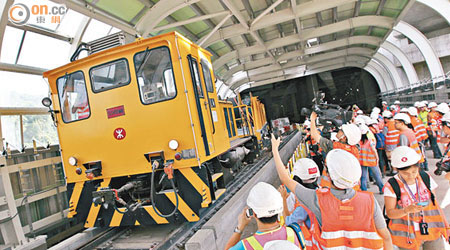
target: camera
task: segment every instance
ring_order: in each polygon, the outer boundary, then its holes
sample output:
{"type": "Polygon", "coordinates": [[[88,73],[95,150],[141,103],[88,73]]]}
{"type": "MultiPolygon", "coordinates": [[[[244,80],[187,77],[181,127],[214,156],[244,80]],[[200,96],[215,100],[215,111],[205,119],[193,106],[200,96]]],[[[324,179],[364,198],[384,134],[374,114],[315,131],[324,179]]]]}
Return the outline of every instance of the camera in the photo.
{"type": "Polygon", "coordinates": [[[325,93],[318,93],[319,98],[317,97],[313,99],[314,104],[311,109],[305,108],[305,107],[301,109],[301,115],[308,116],[314,111],[318,116],[319,121],[324,127],[321,133],[328,134],[336,130],[341,126],[346,123],[351,121],[352,117],[352,111],[348,109],[344,109],[338,105],[334,104],[329,104],[324,101],[325,93]]]}
{"type": "Polygon", "coordinates": [[[436,164],[437,169],[434,172],[435,175],[440,176],[444,171],[446,172],[450,172],[450,161],[445,162],[441,162],[441,161],[437,163],[436,164]]]}

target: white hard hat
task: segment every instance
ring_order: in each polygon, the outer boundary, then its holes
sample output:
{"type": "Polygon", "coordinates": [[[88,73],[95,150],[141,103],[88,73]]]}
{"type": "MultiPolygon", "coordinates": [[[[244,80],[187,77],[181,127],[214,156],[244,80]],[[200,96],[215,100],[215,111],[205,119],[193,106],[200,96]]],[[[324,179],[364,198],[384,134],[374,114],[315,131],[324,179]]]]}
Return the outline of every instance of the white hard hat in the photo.
{"type": "Polygon", "coordinates": [[[337,138],[337,133],[335,132],[331,132],[330,135],[330,140],[332,141],[336,141],[336,142],[340,140],[338,139],[337,138]]]}
{"type": "Polygon", "coordinates": [[[421,102],[416,101],[414,104],[414,107],[419,107],[420,103],[421,102]]]}
{"type": "Polygon", "coordinates": [[[355,117],[354,122],[356,125],[364,124],[365,122],[365,121],[362,115],[358,115],[360,116],[355,117]]]}
{"type": "Polygon", "coordinates": [[[377,107],[373,107],[372,109],[372,113],[377,113],[378,115],[381,111],[381,109],[377,107]]]}
{"type": "Polygon", "coordinates": [[[271,185],[267,183],[263,182],[258,182],[250,191],[247,200],[247,204],[254,212],[257,218],[271,217],[280,213],[283,211],[283,200],[280,193],[271,185]]]}
{"type": "Polygon", "coordinates": [[[392,116],[393,116],[391,112],[387,110],[385,110],[384,112],[383,110],[382,116],[385,118],[392,118],[392,116]]]}
{"type": "Polygon", "coordinates": [[[399,111],[402,113],[408,113],[408,108],[403,108],[399,111]]]}
{"type": "Polygon", "coordinates": [[[428,104],[428,108],[432,108],[437,107],[437,104],[435,102],[431,102],[428,104]]]}
{"type": "Polygon", "coordinates": [[[397,100],[393,103],[396,105],[399,105],[400,103],[401,102],[397,100]]]}
{"type": "Polygon", "coordinates": [[[407,114],[403,113],[399,113],[394,116],[394,120],[400,120],[405,122],[405,124],[409,124],[411,123],[411,119],[410,118],[407,114]]]}
{"type": "Polygon", "coordinates": [[[386,104],[387,106],[387,102],[386,101],[382,101],[382,104],[386,104]]]}
{"type": "Polygon", "coordinates": [[[359,129],[360,129],[362,135],[367,134],[369,130],[368,126],[364,124],[360,124],[362,125],[359,125],[359,129]]]}
{"type": "Polygon", "coordinates": [[[361,139],[361,133],[357,125],[353,124],[343,124],[341,128],[347,138],[347,143],[350,145],[355,145],[359,143],[361,139]]]}
{"type": "Polygon", "coordinates": [[[436,108],[436,112],[437,111],[443,114],[444,114],[450,111],[450,107],[449,109],[448,104],[444,103],[440,103],[436,108]]]}
{"type": "Polygon", "coordinates": [[[305,127],[310,128],[310,126],[311,122],[309,120],[305,120],[305,122],[303,124],[305,127]]]}
{"type": "Polygon", "coordinates": [[[343,189],[352,188],[357,185],[361,177],[362,170],[358,159],[352,154],[344,150],[340,149],[334,149],[329,151],[326,157],[327,168],[331,179],[336,187],[343,189]]]}
{"type": "Polygon", "coordinates": [[[392,151],[391,162],[392,166],[398,168],[404,168],[415,164],[419,162],[421,158],[421,156],[413,149],[407,146],[399,146],[392,151]]]}
{"type": "Polygon", "coordinates": [[[418,112],[416,107],[409,107],[408,109],[408,113],[412,116],[418,116],[418,112]]]}
{"type": "Polygon", "coordinates": [[[361,110],[359,110],[355,113],[359,114],[363,114],[363,111],[361,110]]]}
{"type": "Polygon", "coordinates": [[[376,119],[372,119],[367,123],[368,127],[369,125],[378,124],[378,120],[376,119]]]}
{"type": "Polygon", "coordinates": [[[298,176],[301,180],[306,180],[315,178],[320,176],[319,169],[317,165],[312,159],[308,158],[300,158],[294,165],[293,172],[292,172],[294,176],[298,176]]]}
{"type": "Polygon", "coordinates": [[[379,113],[374,113],[373,111],[370,115],[370,118],[373,119],[377,120],[379,116],[379,113]]]}
{"type": "Polygon", "coordinates": [[[424,100],[425,101],[421,101],[426,105],[428,105],[428,101],[424,100]]]}
{"type": "Polygon", "coordinates": [[[393,109],[396,109],[397,108],[396,105],[395,106],[394,104],[390,106],[392,110],[393,109]]]}
{"type": "Polygon", "coordinates": [[[298,247],[293,243],[287,240],[272,240],[274,241],[270,241],[265,244],[263,250],[300,250],[300,248],[298,247]]]}
{"type": "Polygon", "coordinates": [[[420,102],[419,102],[417,107],[419,108],[426,107],[426,105],[424,101],[420,102]]]}
{"type": "Polygon", "coordinates": [[[444,114],[441,120],[443,122],[450,123],[450,112],[446,112],[448,113],[444,114]]]}

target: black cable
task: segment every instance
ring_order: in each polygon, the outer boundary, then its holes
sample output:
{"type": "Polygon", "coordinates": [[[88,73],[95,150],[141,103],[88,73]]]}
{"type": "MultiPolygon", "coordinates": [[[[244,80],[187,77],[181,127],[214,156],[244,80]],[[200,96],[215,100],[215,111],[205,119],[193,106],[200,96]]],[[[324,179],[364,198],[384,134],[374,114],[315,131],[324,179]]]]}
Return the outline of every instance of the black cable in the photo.
{"type": "MultiPolygon", "coordinates": [[[[13,219],[20,214],[19,213],[18,209],[17,208],[17,213],[13,216],[9,218],[2,220],[1,223],[3,223],[9,221],[13,219]]],[[[25,198],[23,198],[19,207],[23,206],[24,201],[28,199],[29,196],[27,195],[25,196],[23,197],[25,198]]]]}
{"type": "Polygon", "coordinates": [[[166,215],[161,214],[156,208],[156,205],[154,201],[154,197],[153,193],[154,189],[154,174],[156,170],[156,164],[154,164],[152,165],[151,184],[150,193],[152,206],[155,212],[158,215],[165,218],[170,217],[174,215],[178,209],[179,203],[179,199],[177,191],[176,191],[174,183],[172,179],[169,179],[170,182],[175,193],[176,200],[176,204],[174,209],[170,214],[166,215]]]}

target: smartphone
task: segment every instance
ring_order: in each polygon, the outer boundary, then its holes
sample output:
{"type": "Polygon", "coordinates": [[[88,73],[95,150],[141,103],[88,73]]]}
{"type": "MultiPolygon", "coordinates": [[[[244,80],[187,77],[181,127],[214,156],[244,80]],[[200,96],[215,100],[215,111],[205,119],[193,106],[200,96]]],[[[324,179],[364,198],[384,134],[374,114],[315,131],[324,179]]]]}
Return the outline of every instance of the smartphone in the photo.
{"type": "Polygon", "coordinates": [[[246,210],[246,214],[247,218],[249,218],[253,216],[253,210],[250,208],[246,210]]]}
{"type": "Polygon", "coordinates": [[[430,203],[427,201],[423,202],[417,203],[418,206],[426,206],[430,203]]]}

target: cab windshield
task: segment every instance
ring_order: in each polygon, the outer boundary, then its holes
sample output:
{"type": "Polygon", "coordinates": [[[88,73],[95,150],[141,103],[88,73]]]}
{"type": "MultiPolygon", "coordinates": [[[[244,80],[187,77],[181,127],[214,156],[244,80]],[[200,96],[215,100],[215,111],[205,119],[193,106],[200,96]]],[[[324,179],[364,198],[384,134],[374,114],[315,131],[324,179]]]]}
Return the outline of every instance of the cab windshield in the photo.
{"type": "Polygon", "coordinates": [[[86,88],[86,85],[84,75],[81,71],[78,71],[61,77],[57,79],[57,85],[58,93],[63,121],[67,123],[79,120],[86,119],[90,116],[90,110],[86,88]]]}

